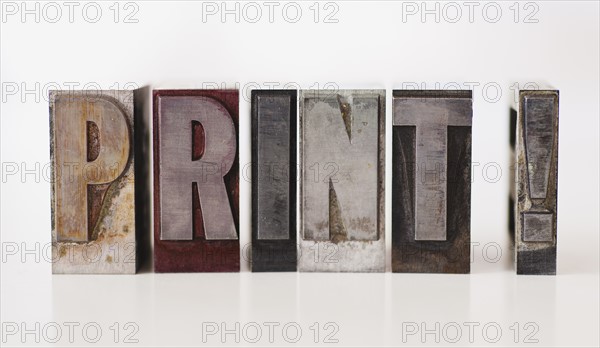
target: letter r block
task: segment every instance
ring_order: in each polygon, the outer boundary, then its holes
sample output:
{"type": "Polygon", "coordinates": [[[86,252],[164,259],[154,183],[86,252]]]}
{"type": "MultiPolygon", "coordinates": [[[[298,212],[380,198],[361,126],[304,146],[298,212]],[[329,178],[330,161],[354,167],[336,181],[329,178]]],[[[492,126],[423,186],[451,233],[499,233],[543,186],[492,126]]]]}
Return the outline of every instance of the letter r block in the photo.
{"type": "Polygon", "coordinates": [[[239,204],[238,127],[238,90],[156,90],[154,94],[154,147],[155,271],[160,272],[186,272],[239,271],[238,209],[239,204]]]}

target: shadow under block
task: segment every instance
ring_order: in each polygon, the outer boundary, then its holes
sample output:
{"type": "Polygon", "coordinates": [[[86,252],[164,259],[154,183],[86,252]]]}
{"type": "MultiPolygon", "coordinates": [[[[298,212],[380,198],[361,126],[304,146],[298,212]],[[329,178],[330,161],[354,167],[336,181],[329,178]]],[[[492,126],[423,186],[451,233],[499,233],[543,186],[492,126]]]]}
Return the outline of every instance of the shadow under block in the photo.
{"type": "Polygon", "coordinates": [[[154,267],[156,272],[238,272],[240,268],[239,223],[238,107],[239,95],[237,90],[154,90],[153,95],[154,113],[154,267]]]}
{"type": "Polygon", "coordinates": [[[471,150],[472,91],[397,90],[393,92],[392,207],[392,272],[443,273],[470,273],[471,150]]]}
{"type": "Polygon", "coordinates": [[[511,148],[515,169],[513,177],[510,197],[509,224],[515,245],[515,256],[517,274],[545,275],[556,275],[557,217],[558,153],[559,92],[555,90],[520,90],[517,106],[511,110],[511,148]]]}
{"type": "Polygon", "coordinates": [[[296,271],[297,256],[296,233],[296,146],[297,94],[296,90],[253,90],[251,97],[252,131],[252,272],[261,272],[296,271]]]}
{"type": "Polygon", "coordinates": [[[354,90],[328,91],[302,90],[300,94],[300,131],[301,161],[300,226],[301,230],[299,271],[362,272],[383,272],[385,268],[384,178],[385,174],[385,90],[354,90]]]}
{"type": "Polygon", "coordinates": [[[65,273],[98,274],[102,273],[133,274],[137,270],[136,245],[134,151],[134,118],[133,91],[86,91],[50,91],[50,142],[52,170],[51,196],[52,225],[53,260],[52,273],[65,273]]]}

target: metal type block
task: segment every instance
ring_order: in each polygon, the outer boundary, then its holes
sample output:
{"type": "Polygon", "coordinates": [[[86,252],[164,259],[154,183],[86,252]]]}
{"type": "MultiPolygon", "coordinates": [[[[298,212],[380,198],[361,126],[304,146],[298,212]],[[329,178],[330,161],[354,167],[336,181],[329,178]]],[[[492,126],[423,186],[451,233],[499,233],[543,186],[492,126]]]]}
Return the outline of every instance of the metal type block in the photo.
{"type": "Polygon", "coordinates": [[[392,272],[470,273],[470,188],[472,101],[471,91],[398,90],[393,92],[393,132],[392,207],[392,272]]]}
{"type": "Polygon", "coordinates": [[[52,235],[53,249],[56,253],[53,257],[53,273],[135,273],[137,266],[136,247],[134,154],[133,138],[134,126],[134,91],[51,91],[50,96],[50,131],[52,174],[52,235]]]}
{"type": "Polygon", "coordinates": [[[511,145],[514,168],[509,207],[509,229],[515,243],[515,256],[517,274],[548,275],[556,274],[557,197],[558,171],[558,134],[559,94],[558,90],[521,90],[516,104],[511,110],[511,145]]]}
{"type": "Polygon", "coordinates": [[[299,271],[383,272],[385,267],[384,185],[385,167],[384,145],[385,141],[385,90],[365,90],[319,91],[303,90],[300,97],[301,149],[301,223],[301,256],[299,260],[299,271]]]}
{"type": "Polygon", "coordinates": [[[210,272],[214,271],[231,272],[239,271],[239,238],[238,234],[239,204],[238,125],[238,90],[155,90],[154,95],[154,154],[155,264],[156,272],[210,272]]]}
{"type": "Polygon", "coordinates": [[[296,136],[297,94],[296,90],[252,90],[252,98],[252,206],[252,272],[296,271],[297,255],[296,230],[296,136]]]}

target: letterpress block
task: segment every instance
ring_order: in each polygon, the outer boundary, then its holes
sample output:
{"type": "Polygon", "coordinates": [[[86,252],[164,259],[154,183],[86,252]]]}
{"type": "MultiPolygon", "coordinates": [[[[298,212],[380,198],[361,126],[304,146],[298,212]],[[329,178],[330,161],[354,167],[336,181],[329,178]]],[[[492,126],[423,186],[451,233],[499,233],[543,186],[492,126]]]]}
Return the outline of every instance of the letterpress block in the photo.
{"type": "Polygon", "coordinates": [[[470,212],[472,95],[471,91],[435,91],[399,90],[393,93],[392,239],[392,272],[456,273],[470,273],[470,212]]]}
{"type": "Polygon", "coordinates": [[[155,225],[154,248],[154,263],[156,272],[238,272],[240,267],[239,250],[239,176],[238,153],[238,90],[155,90],[153,94],[154,100],[154,217],[155,225]]]}
{"type": "Polygon", "coordinates": [[[385,268],[384,183],[385,104],[385,90],[301,91],[300,102],[301,145],[301,192],[300,196],[301,232],[299,271],[383,272],[385,268]]]}
{"type": "Polygon", "coordinates": [[[252,272],[296,271],[297,256],[296,231],[296,122],[297,91],[293,90],[252,90],[252,97],[252,212],[252,272]]]}
{"type": "Polygon", "coordinates": [[[53,273],[135,273],[137,264],[136,249],[134,153],[133,128],[133,91],[51,91],[50,96],[50,140],[52,171],[52,211],[53,273]]]}
{"type": "Polygon", "coordinates": [[[509,227],[515,243],[515,256],[517,274],[543,274],[556,275],[557,212],[558,154],[558,118],[559,92],[555,90],[520,90],[517,105],[511,109],[511,147],[515,170],[513,174],[509,212],[509,227]]]}

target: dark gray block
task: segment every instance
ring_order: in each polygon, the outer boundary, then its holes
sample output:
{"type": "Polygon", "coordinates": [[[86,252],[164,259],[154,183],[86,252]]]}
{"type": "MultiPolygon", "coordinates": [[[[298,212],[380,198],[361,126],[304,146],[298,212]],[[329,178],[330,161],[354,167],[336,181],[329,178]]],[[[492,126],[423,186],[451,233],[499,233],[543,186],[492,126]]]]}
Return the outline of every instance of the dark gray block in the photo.
{"type": "Polygon", "coordinates": [[[470,273],[470,188],[472,100],[471,91],[406,91],[394,91],[393,110],[392,228],[392,272],[470,273]]]}
{"type": "Polygon", "coordinates": [[[293,90],[252,90],[252,154],[253,158],[252,175],[252,219],[253,223],[252,238],[252,272],[295,271],[297,258],[296,231],[296,134],[297,92],[293,90]]]}
{"type": "Polygon", "coordinates": [[[511,147],[514,151],[512,156],[516,168],[512,182],[509,220],[510,231],[514,235],[516,268],[518,274],[556,274],[556,244],[558,149],[558,111],[559,93],[555,90],[522,90],[519,94],[518,103],[511,111],[511,147]]]}

